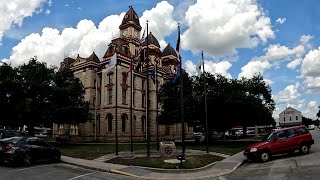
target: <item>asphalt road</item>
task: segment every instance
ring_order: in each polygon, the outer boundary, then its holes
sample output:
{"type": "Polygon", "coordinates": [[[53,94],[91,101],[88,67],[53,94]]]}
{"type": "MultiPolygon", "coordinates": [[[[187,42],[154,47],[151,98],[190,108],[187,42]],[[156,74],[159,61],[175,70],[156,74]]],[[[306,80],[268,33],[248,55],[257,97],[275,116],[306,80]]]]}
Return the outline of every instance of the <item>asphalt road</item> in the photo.
{"type": "Polygon", "coordinates": [[[320,180],[320,129],[310,131],[316,143],[311,147],[309,155],[301,155],[297,152],[292,156],[286,155],[282,155],[275,157],[270,161],[266,163],[247,162],[235,171],[233,173],[220,177],[214,179],[219,180],[305,180],[320,180]]]}
{"type": "Polygon", "coordinates": [[[16,167],[0,166],[0,179],[3,180],[100,180],[104,179],[113,180],[131,180],[135,178],[114,174],[86,169],[75,166],[62,163],[56,164],[39,164],[24,168],[25,167],[16,167]]]}

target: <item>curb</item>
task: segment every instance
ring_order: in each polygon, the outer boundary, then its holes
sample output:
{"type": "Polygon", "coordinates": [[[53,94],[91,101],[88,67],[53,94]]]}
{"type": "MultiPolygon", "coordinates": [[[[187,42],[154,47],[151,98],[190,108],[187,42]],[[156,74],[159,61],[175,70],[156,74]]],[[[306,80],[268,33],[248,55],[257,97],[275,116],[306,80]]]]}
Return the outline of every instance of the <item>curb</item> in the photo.
{"type": "MultiPolygon", "coordinates": [[[[168,178],[159,178],[139,176],[131,173],[124,172],[120,170],[114,169],[110,169],[109,173],[119,174],[142,179],[151,179],[156,180],[154,179],[160,180],[164,180],[168,178]]],[[[229,171],[216,174],[211,176],[206,176],[196,177],[193,179],[204,178],[213,178],[223,176],[231,173],[237,169],[243,164],[244,164],[245,160],[241,162],[240,162],[229,171]]],[[[180,178],[178,177],[174,179],[178,180],[183,179],[183,180],[186,178],[180,178]]],[[[152,168],[152,170],[155,170],[155,168],[152,168]]],[[[190,171],[191,173],[196,171],[190,171]]],[[[143,169],[148,169],[144,167],[143,169]]],[[[137,167],[139,166],[135,166],[133,167],[137,167]]],[[[182,171],[178,171],[176,172],[180,172],[182,171]]],[[[216,163],[211,163],[213,164],[217,163],[215,162],[216,163]]]]}
{"type": "Polygon", "coordinates": [[[72,165],[80,167],[87,169],[89,169],[102,172],[109,172],[110,174],[110,170],[109,169],[97,168],[89,166],[79,164],[66,161],[61,160],[62,163],[63,161],[63,163],[72,165]]]}
{"type": "Polygon", "coordinates": [[[125,172],[115,169],[110,169],[109,172],[110,173],[118,174],[123,175],[129,176],[142,179],[148,179],[150,178],[146,178],[142,176],[140,176],[133,174],[125,172]]]}

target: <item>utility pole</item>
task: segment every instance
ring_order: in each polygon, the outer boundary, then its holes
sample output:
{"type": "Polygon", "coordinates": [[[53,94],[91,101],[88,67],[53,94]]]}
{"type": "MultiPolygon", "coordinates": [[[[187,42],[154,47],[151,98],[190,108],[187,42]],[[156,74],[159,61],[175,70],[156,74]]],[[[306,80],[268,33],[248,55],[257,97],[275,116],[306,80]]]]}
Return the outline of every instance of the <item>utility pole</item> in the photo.
{"type": "Polygon", "coordinates": [[[117,93],[118,95],[118,70],[117,66],[118,64],[118,60],[117,58],[115,66],[116,70],[115,77],[116,75],[116,84],[115,99],[115,117],[116,115],[115,129],[116,133],[115,131],[116,137],[116,154],[118,157],[118,110],[117,112],[118,108],[118,98],[117,93]]]}
{"type": "Polygon", "coordinates": [[[158,87],[157,72],[157,65],[158,61],[159,60],[155,59],[155,75],[156,91],[156,126],[157,126],[156,128],[157,132],[156,130],[157,134],[157,151],[159,151],[159,133],[158,118],[158,87]]]}
{"type": "Polygon", "coordinates": [[[202,61],[203,65],[202,63],[203,71],[204,87],[204,92],[205,108],[205,114],[206,130],[207,137],[206,140],[206,152],[209,153],[209,137],[208,124],[207,109],[207,100],[206,79],[205,74],[204,63],[203,50],[202,52],[202,61]]]}
{"type": "Polygon", "coordinates": [[[131,133],[130,131],[131,135],[130,142],[131,142],[130,144],[131,154],[133,151],[133,125],[132,127],[133,119],[133,111],[132,113],[133,109],[132,110],[133,106],[133,102],[132,104],[133,100],[133,72],[132,67],[133,69],[132,64],[132,58],[131,56],[131,61],[130,65],[131,71],[131,75],[130,77],[131,81],[130,85],[131,89],[130,94],[131,94],[130,101],[130,117],[131,133]]]}
{"type": "Polygon", "coordinates": [[[147,71],[145,72],[147,72],[146,76],[147,82],[147,86],[146,103],[146,109],[147,115],[146,113],[147,129],[147,157],[150,157],[150,127],[149,118],[150,120],[149,113],[149,104],[150,106],[149,99],[149,51],[148,53],[149,48],[148,45],[149,47],[148,38],[149,40],[148,35],[149,37],[148,28],[148,20],[147,23],[147,45],[146,56],[147,56],[145,61],[147,66],[147,71]]]}

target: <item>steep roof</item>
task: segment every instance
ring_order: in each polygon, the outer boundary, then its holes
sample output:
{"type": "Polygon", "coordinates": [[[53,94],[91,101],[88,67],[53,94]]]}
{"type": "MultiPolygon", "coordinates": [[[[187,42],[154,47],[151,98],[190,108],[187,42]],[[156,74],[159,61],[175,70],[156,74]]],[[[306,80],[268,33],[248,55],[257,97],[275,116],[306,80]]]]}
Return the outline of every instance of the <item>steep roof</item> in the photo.
{"type": "Polygon", "coordinates": [[[143,46],[147,46],[147,44],[148,42],[150,46],[152,44],[158,47],[159,49],[160,47],[160,45],[158,41],[153,35],[151,32],[150,32],[147,37],[146,37],[144,42],[143,45],[143,46]]]}
{"type": "Polygon", "coordinates": [[[178,57],[176,52],[170,44],[170,42],[163,51],[163,56],[167,56],[172,55],[176,57],[178,57]]]}
{"type": "Polygon", "coordinates": [[[95,53],[94,51],[87,59],[87,60],[92,61],[99,63],[100,63],[100,61],[96,54],[95,53]]]}
{"type": "Polygon", "coordinates": [[[135,27],[136,27],[140,32],[141,28],[138,15],[137,14],[134,10],[132,6],[129,6],[129,9],[125,15],[120,26],[118,27],[121,29],[128,27],[126,26],[131,26],[131,25],[135,27]]]}

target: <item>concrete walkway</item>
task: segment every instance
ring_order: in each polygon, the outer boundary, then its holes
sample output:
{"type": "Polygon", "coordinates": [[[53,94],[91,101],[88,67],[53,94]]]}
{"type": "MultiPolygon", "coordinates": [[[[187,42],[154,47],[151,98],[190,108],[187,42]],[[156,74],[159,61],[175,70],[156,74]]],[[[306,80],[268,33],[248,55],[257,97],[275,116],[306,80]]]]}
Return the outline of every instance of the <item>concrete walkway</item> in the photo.
{"type": "MultiPolygon", "coordinates": [[[[114,173],[145,179],[157,179],[161,180],[170,179],[194,179],[211,178],[221,176],[230,173],[236,169],[242,164],[245,159],[242,152],[240,152],[232,156],[230,156],[219,153],[210,152],[210,154],[225,157],[225,159],[219,162],[214,163],[201,168],[193,169],[171,169],[173,170],[142,167],[121,165],[109,163],[105,163],[106,160],[114,158],[115,156],[114,154],[106,155],[94,160],[88,160],[75,158],[64,156],[61,157],[62,162],[79,166],[95,170],[104,171],[114,173]]],[[[190,151],[186,151],[186,154],[203,154],[206,152],[193,150],[188,150],[190,151]]],[[[122,155],[128,154],[126,152],[122,152],[122,155]]],[[[139,153],[137,153],[133,156],[137,157],[139,153]]],[[[121,155],[121,153],[118,154],[121,155]]]]}

